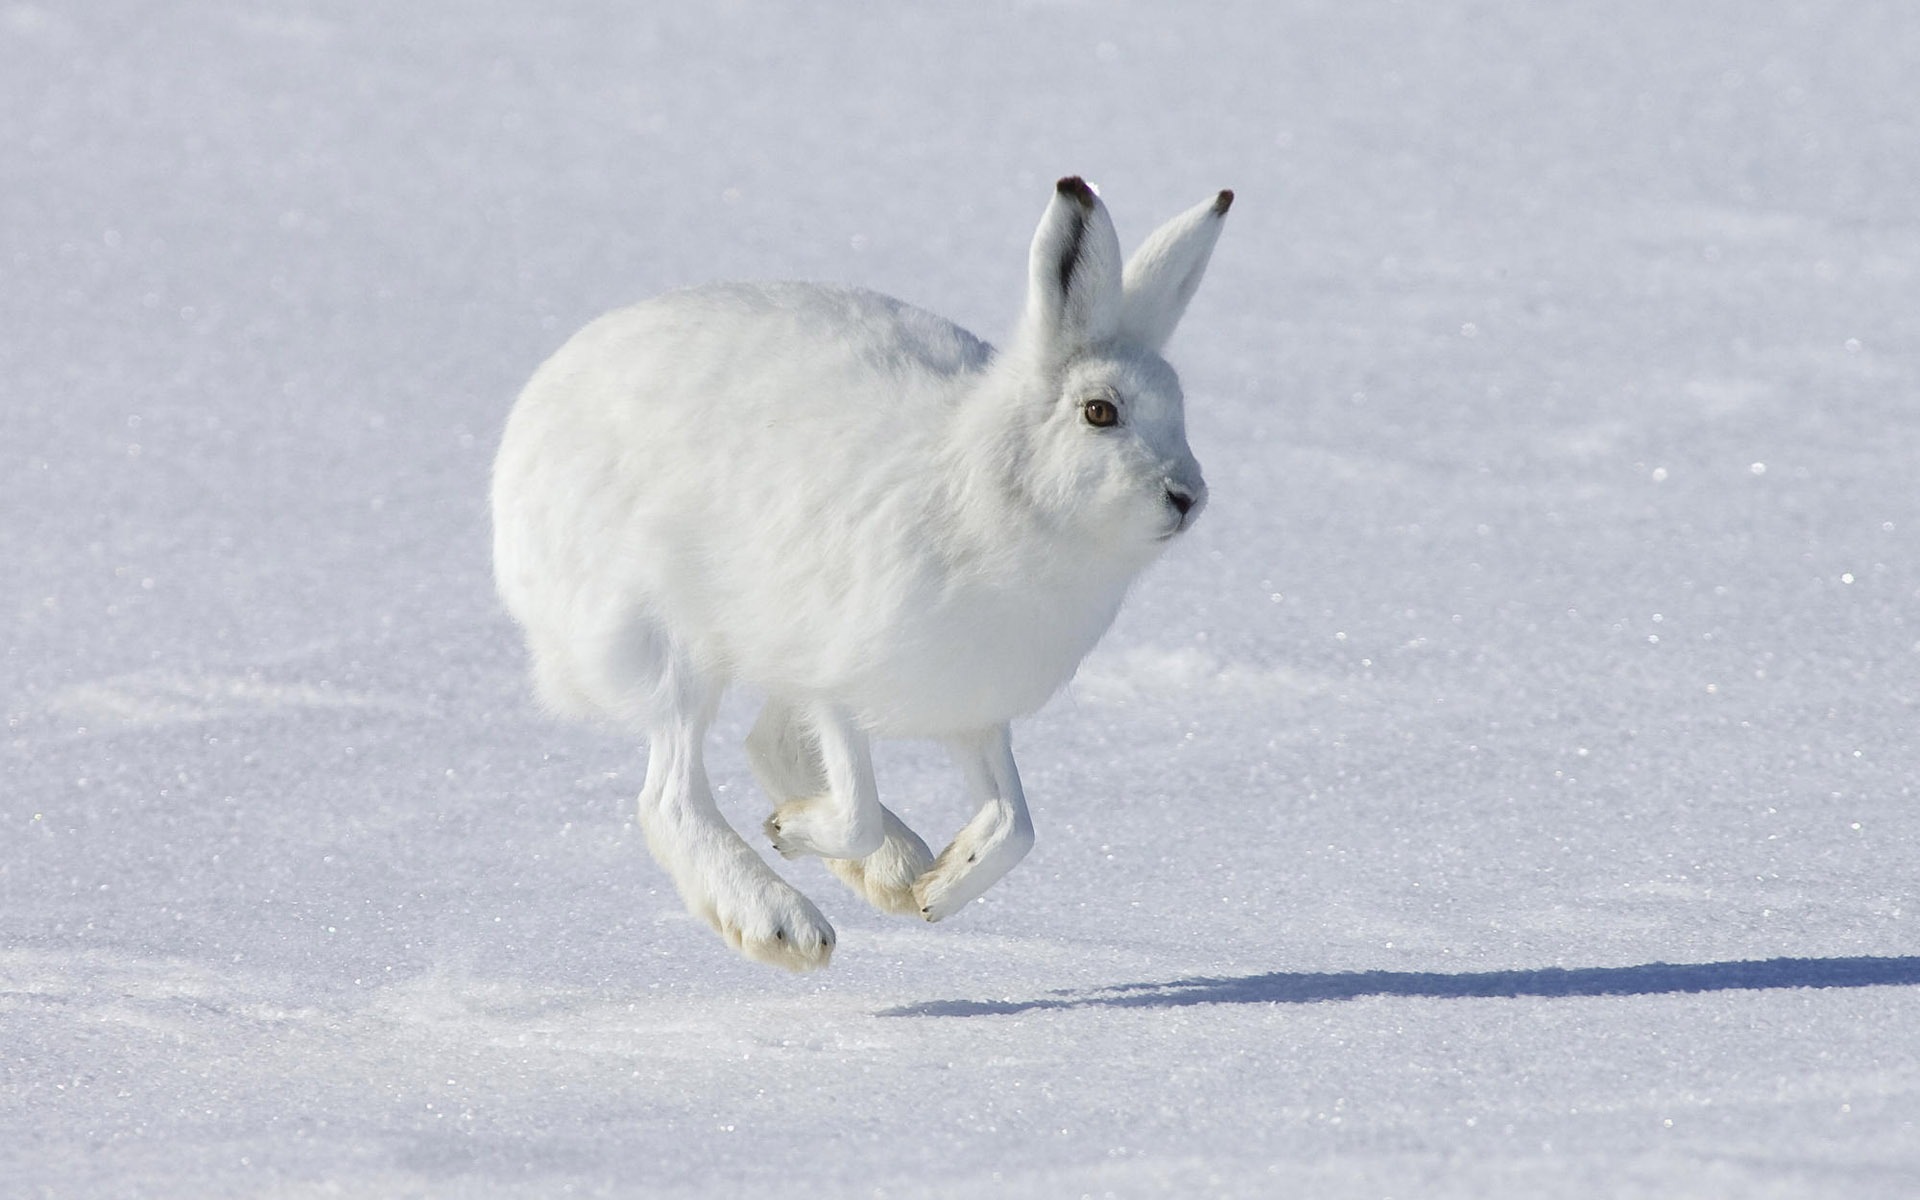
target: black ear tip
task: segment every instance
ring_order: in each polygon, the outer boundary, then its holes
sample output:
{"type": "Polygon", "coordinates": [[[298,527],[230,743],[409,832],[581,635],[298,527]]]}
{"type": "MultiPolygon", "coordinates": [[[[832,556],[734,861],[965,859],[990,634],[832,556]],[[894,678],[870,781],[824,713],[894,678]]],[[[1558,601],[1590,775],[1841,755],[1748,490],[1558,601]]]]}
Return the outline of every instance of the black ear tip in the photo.
{"type": "Polygon", "coordinates": [[[1073,200],[1085,209],[1091,210],[1095,203],[1095,194],[1090,186],[1079,176],[1068,176],[1059,180],[1056,185],[1057,193],[1073,200]]]}
{"type": "Polygon", "coordinates": [[[1233,191],[1229,189],[1223,189],[1218,194],[1214,202],[1212,211],[1217,215],[1225,215],[1233,203],[1234,197],[1233,191]]]}

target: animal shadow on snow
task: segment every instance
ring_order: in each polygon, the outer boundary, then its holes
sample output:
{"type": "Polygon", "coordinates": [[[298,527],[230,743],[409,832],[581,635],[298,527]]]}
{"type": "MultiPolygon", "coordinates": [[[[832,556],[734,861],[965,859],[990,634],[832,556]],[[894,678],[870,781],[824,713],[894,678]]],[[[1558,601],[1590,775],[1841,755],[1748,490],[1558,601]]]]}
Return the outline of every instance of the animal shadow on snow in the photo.
{"type": "Polygon", "coordinates": [[[885,1010],[878,1015],[898,1017],[958,1017],[1004,1015],[1050,1010],[1096,1008],[1165,1008],[1209,1004],[1299,1004],[1382,996],[1447,999],[1480,998],[1631,996],[1793,988],[1844,988],[1920,984],[1920,957],[1795,958],[1692,964],[1653,963],[1635,966],[1458,973],[1376,971],[1327,973],[1278,972],[1231,978],[1200,978],[1053,992],[1031,1000],[935,1000],[885,1010]]]}

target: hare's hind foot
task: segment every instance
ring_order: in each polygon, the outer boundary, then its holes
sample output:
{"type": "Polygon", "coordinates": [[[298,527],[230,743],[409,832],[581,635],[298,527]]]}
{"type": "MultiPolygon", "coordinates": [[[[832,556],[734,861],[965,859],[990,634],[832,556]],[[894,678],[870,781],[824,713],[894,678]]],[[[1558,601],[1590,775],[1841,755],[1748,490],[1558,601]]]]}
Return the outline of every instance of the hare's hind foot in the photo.
{"type": "Polygon", "coordinates": [[[935,859],[924,841],[890,811],[884,809],[885,837],[880,849],[865,857],[856,859],[830,858],[823,860],[829,870],[860,896],[880,911],[895,915],[920,916],[920,904],[914,893],[914,882],[931,868],[935,859]]]}
{"type": "Polygon", "coordinates": [[[686,722],[654,738],[637,815],[653,857],[667,870],[688,911],[709,923],[729,944],[750,959],[799,971],[827,966],[835,943],[834,929],[814,905],[778,875],[729,827],[715,806],[700,760],[701,722],[686,722]]]}
{"type": "Polygon", "coordinates": [[[811,904],[801,899],[806,911],[775,913],[770,921],[765,914],[747,914],[744,919],[709,916],[709,921],[731,946],[750,960],[799,972],[817,970],[829,965],[835,945],[835,932],[811,904]]]}
{"type": "Polygon", "coordinates": [[[745,879],[729,879],[717,886],[708,886],[704,881],[675,878],[689,911],[707,921],[736,951],[753,960],[799,972],[827,967],[837,940],[832,926],[810,901],[760,864],[760,871],[745,879]]]}

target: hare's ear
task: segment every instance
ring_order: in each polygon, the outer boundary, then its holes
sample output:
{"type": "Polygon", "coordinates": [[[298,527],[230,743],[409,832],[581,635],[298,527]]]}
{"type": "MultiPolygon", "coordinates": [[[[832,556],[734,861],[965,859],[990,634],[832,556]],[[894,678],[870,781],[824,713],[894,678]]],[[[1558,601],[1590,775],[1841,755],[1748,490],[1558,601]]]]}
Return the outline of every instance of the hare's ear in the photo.
{"type": "Polygon", "coordinates": [[[1023,323],[1025,338],[1034,349],[1067,355],[1113,337],[1118,327],[1122,271],[1119,243],[1108,212],[1091,187],[1077,176],[1061,179],[1036,232],[1030,254],[1030,283],[1023,323]]]}
{"type": "Polygon", "coordinates": [[[1119,332],[1123,338],[1158,352],[1172,335],[1204,274],[1234,195],[1227,190],[1171,219],[1148,238],[1125,264],[1119,332]]]}

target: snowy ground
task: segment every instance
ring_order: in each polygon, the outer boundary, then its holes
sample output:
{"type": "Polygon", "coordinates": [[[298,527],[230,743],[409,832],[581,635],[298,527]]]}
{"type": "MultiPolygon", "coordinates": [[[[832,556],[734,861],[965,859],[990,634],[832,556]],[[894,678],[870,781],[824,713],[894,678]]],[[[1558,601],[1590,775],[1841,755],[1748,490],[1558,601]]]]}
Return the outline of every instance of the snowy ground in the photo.
{"type": "MultiPolygon", "coordinates": [[[[1910,1197],[1920,1192],[1920,397],[1920,20],[1902,3],[1049,5],[914,7],[73,2],[0,8],[0,1164],[5,1197],[700,1196],[1910,1197]],[[1031,859],[972,910],[936,928],[871,915],[811,863],[790,868],[841,929],[833,968],[796,978],[740,961],[680,910],[631,823],[638,748],[537,716],[487,574],[485,471],[510,399],[536,363],[589,316],[672,285],[720,277],[818,277],[876,285],[998,337],[1018,304],[1026,240],[1058,174],[1101,182],[1125,237],[1225,185],[1240,194],[1211,275],[1174,350],[1215,505],[1146,583],[1071,691],[1016,731],[1042,840],[1031,859]]],[[[888,748],[882,790],[931,835],[961,822],[957,782],[931,752],[888,748]]],[[[729,707],[714,755],[724,803],[747,829],[762,815],[737,748],[751,709],[729,707]]]]}

